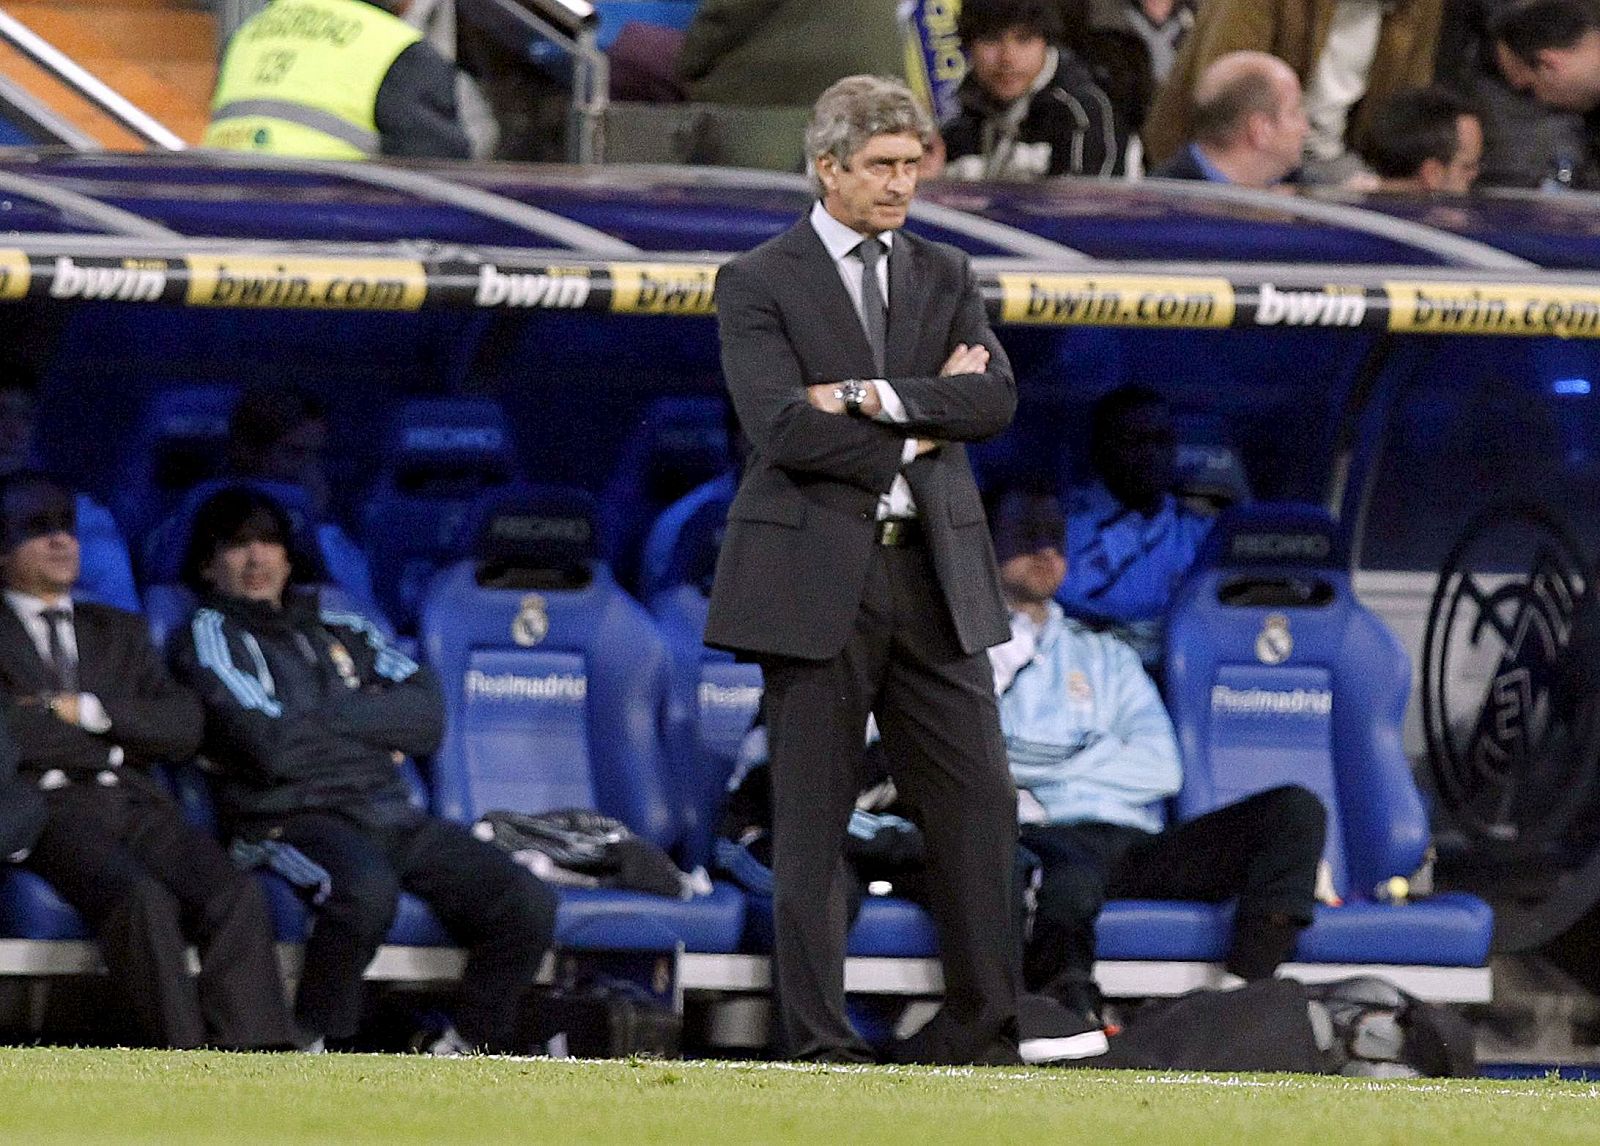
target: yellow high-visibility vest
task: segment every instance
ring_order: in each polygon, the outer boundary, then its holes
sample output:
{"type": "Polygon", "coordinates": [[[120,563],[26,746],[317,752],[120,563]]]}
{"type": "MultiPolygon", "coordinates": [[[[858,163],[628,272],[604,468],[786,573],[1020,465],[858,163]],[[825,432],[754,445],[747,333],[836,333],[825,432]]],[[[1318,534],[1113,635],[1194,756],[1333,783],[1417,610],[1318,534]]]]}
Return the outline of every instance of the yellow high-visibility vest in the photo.
{"type": "Polygon", "coordinates": [[[421,38],[417,30],[393,15],[362,0],[275,0],[263,11],[242,25],[228,43],[212,104],[212,119],[202,141],[204,146],[287,156],[353,159],[375,156],[380,152],[375,112],[378,89],[399,54],[421,38]]]}

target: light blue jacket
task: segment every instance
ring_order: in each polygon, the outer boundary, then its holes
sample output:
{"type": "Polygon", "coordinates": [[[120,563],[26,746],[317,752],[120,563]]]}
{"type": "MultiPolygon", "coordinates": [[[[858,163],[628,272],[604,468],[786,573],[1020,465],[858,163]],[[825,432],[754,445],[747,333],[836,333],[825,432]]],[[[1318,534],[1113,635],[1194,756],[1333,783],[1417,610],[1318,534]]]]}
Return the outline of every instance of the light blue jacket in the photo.
{"type": "Polygon", "coordinates": [[[1173,728],[1157,690],[1131,647],[1110,634],[1096,633],[1065,617],[1054,601],[1042,627],[1021,613],[1012,614],[1012,640],[989,651],[995,670],[1001,720],[1012,776],[1019,789],[1019,814],[1023,820],[1056,823],[1106,822],[1158,833],[1165,824],[1164,801],[1179,790],[1183,776],[1173,728]]]}

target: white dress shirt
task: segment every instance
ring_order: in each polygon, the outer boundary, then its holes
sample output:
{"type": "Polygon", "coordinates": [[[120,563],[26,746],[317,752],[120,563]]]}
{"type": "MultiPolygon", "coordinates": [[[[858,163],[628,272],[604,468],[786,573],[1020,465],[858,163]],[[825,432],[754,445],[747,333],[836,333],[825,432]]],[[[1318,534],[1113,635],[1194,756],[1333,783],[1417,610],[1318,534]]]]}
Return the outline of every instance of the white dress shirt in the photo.
{"type": "MultiPolygon", "coordinates": [[[[832,259],[860,319],[862,315],[862,262],[853,250],[866,237],[835,219],[818,200],[813,207],[809,220],[832,259]]],[[[880,496],[877,514],[878,519],[915,517],[917,510],[909,484],[902,474],[897,474],[888,493],[880,496]]],[[[885,379],[869,379],[875,386],[882,408],[875,420],[892,423],[904,423],[909,420],[901,401],[891,385],[885,379]]],[[[889,300],[888,253],[878,261],[876,272],[886,306],[889,300]]],[[[917,455],[916,439],[907,438],[903,447],[901,465],[909,464],[917,455]]],[[[896,236],[894,231],[883,231],[876,236],[889,252],[896,236]]]]}
{"type": "MultiPolygon", "coordinates": [[[[69,596],[49,600],[7,589],[4,593],[5,602],[17,616],[36,647],[40,657],[46,664],[51,664],[49,623],[42,615],[45,610],[56,608],[65,610],[69,618],[60,635],[64,653],[75,661],[79,659],[75,631],[73,603],[69,596]]],[[[92,733],[102,733],[111,729],[112,723],[102,704],[94,694],[79,692],[78,697],[78,726],[92,733]]],[[[121,764],[123,754],[120,747],[112,746],[108,762],[114,767],[121,764]]]]}

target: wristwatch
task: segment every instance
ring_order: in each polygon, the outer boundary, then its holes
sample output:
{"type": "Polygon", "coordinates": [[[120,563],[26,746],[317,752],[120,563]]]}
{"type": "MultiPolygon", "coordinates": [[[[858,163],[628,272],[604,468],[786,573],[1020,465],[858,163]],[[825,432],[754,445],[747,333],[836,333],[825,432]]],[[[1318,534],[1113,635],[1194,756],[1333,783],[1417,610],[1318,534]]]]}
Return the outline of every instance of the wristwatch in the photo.
{"type": "Polygon", "coordinates": [[[859,380],[852,379],[841,382],[833,394],[843,403],[847,414],[853,417],[862,417],[862,406],[868,394],[867,384],[859,380]]]}

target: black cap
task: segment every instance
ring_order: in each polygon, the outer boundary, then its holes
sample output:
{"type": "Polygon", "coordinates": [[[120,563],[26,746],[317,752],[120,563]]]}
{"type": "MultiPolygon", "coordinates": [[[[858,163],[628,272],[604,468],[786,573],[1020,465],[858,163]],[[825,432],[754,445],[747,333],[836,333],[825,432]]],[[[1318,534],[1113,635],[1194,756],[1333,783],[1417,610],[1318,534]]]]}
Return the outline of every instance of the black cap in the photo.
{"type": "Polygon", "coordinates": [[[1000,499],[994,508],[991,525],[997,559],[1003,563],[1017,556],[1031,554],[1049,547],[1061,552],[1064,546],[1065,520],[1059,503],[1053,495],[1013,490],[1000,499]]]}

